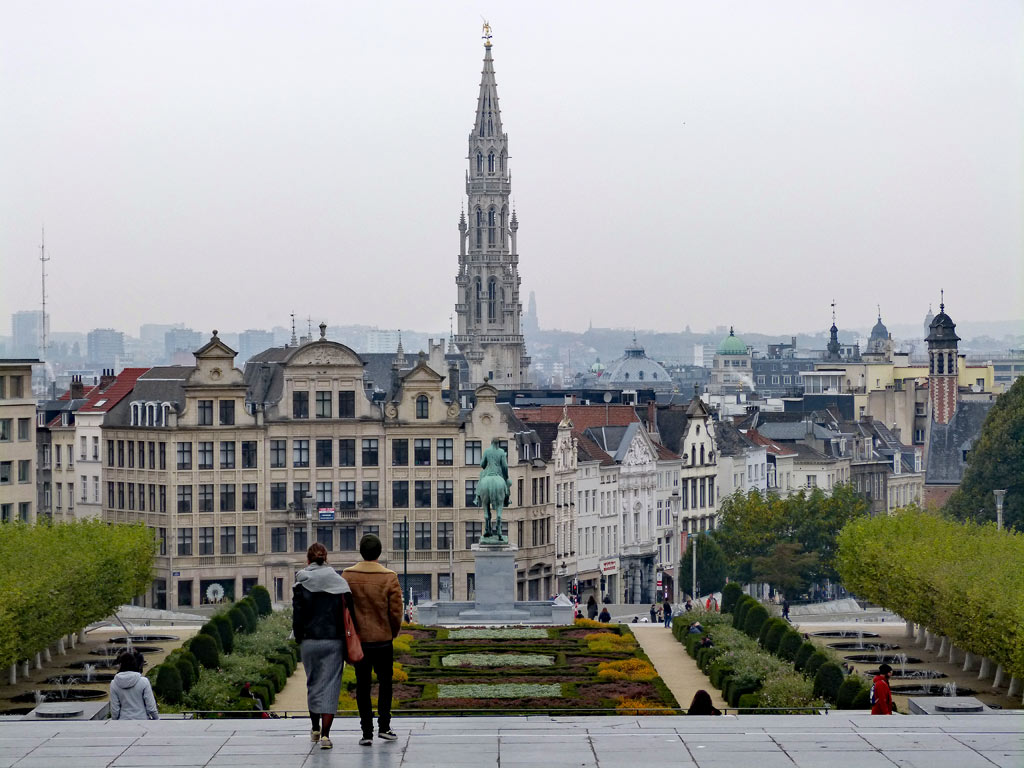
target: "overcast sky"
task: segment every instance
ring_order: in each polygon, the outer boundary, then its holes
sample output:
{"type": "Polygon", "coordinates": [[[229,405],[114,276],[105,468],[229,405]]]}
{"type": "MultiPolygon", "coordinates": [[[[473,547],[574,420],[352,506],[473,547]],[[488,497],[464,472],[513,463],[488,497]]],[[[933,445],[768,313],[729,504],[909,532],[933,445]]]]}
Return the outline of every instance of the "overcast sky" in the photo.
{"type": "Polygon", "coordinates": [[[1024,316],[1023,11],[1017,0],[833,2],[412,2],[60,2],[7,0],[0,8],[0,330],[16,309],[38,308],[40,225],[46,224],[52,330],[114,326],[135,334],[142,322],[184,322],[196,329],[286,326],[289,311],[333,324],[361,323],[427,330],[446,328],[455,300],[459,212],[481,63],[480,16],[490,18],[503,125],[509,136],[524,305],[536,290],[541,326],[580,330],[593,325],[700,331],[718,325],[783,334],[826,327],[835,297],[841,326],[869,326],[879,303],[887,323],[918,322],[943,287],[954,320],[1004,320],[1024,316]]]}

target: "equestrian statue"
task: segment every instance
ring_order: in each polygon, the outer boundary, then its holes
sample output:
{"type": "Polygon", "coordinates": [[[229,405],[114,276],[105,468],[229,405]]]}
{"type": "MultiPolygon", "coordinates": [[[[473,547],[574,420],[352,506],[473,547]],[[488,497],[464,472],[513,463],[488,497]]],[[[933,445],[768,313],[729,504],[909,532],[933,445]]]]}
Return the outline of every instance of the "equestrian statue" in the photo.
{"type": "Polygon", "coordinates": [[[508,537],[502,535],[502,510],[510,501],[510,483],[508,477],[508,466],[506,452],[500,447],[499,440],[496,436],[483,454],[481,464],[481,471],[476,489],[475,503],[485,509],[484,534],[480,540],[480,544],[508,545],[508,537]],[[496,520],[492,522],[492,511],[496,512],[496,520]]]}

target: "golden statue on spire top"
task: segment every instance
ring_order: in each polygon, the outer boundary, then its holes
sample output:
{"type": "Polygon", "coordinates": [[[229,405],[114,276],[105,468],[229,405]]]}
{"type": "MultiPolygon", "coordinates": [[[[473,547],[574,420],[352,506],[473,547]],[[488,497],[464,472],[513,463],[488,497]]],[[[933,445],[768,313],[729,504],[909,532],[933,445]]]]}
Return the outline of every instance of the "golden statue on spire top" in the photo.
{"type": "Polygon", "coordinates": [[[491,28],[489,22],[485,19],[482,26],[482,37],[485,41],[485,47],[491,47],[491,37],[492,39],[491,28]]]}

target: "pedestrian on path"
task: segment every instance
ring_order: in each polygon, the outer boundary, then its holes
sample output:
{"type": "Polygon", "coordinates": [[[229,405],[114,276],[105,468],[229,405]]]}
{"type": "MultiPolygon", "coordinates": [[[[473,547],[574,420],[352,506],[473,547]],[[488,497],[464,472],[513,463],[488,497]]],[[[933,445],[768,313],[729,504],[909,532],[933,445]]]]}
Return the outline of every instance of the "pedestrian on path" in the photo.
{"type": "Polygon", "coordinates": [[[893,715],[893,703],[889,681],[892,670],[890,665],[884,663],[879,666],[879,674],[874,677],[870,691],[871,715],[893,715]]]}
{"type": "Polygon", "coordinates": [[[598,620],[602,623],[609,623],[611,619],[610,613],[607,608],[607,606],[604,606],[601,611],[598,620]]]}
{"type": "Polygon", "coordinates": [[[356,678],[356,696],[362,732],[360,746],[371,746],[373,737],[373,711],[371,697],[372,675],[376,674],[378,685],[378,737],[393,742],[398,736],[390,728],[391,715],[393,666],[393,639],[400,633],[403,610],[402,592],[396,573],[377,563],[382,551],[382,543],[376,535],[368,534],[360,539],[359,548],[363,561],[343,571],[354,593],[355,612],[364,654],[363,659],[355,664],[356,678]]]}
{"type": "Polygon", "coordinates": [[[118,656],[119,671],[114,677],[110,685],[110,712],[112,720],[158,720],[159,716],[150,681],[142,674],[144,663],[142,654],[136,651],[125,651],[118,656]]]}
{"type": "Polygon", "coordinates": [[[666,598],[663,603],[662,607],[664,624],[664,628],[670,628],[672,620],[672,603],[666,598]]]}
{"type": "Polygon", "coordinates": [[[652,603],[650,610],[650,620],[652,624],[656,622],[658,615],[658,611],[656,605],[652,603]]]}
{"type": "Polygon", "coordinates": [[[592,595],[588,598],[587,605],[587,615],[588,619],[593,620],[597,618],[599,612],[597,602],[594,596],[592,595]]]}
{"type": "Polygon", "coordinates": [[[307,567],[298,573],[293,588],[293,633],[300,646],[301,657],[307,679],[307,703],[311,724],[311,741],[318,742],[321,749],[331,749],[330,732],[338,707],[345,656],[343,610],[352,610],[352,597],[349,585],[335,570],[326,564],[327,552],[323,544],[316,542],[307,549],[307,567]]]}
{"type": "Polygon", "coordinates": [[[782,606],[782,617],[787,621],[789,621],[790,605],[787,599],[783,599],[782,606]]]}

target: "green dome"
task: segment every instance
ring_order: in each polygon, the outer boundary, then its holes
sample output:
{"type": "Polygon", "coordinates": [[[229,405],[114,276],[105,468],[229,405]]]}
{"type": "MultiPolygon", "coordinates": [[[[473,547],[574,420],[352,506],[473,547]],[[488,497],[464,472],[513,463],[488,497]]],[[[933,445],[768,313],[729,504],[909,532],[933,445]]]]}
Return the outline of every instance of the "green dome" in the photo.
{"type": "Polygon", "coordinates": [[[735,336],[731,326],[729,336],[723,339],[716,352],[721,355],[747,355],[747,346],[741,339],[735,336]]]}

